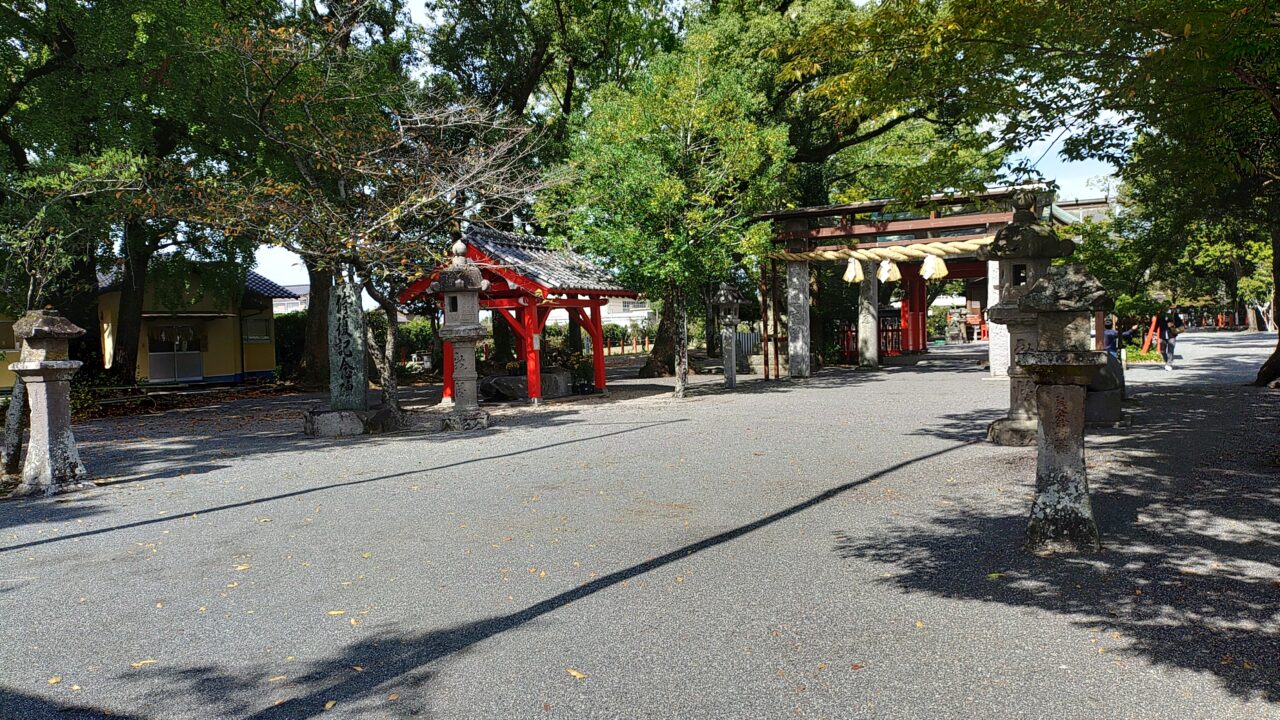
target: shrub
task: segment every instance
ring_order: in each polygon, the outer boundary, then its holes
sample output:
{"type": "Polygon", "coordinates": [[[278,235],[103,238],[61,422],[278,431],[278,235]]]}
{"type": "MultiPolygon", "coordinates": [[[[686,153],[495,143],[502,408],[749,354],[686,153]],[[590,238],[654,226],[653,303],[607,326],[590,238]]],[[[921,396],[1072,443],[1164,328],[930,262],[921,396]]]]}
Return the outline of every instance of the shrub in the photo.
{"type": "Polygon", "coordinates": [[[276,315],[274,319],[276,338],[276,355],[281,377],[295,378],[299,373],[305,344],[307,310],[276,315]]]}
{"type": "Polygon", "coordinates": [[[407,355],[411,355],[415,353],[427,353],[432,352],[434,337],[430,319],[426,317],[417,317],[399,326],[399,343],[407,355]]]}

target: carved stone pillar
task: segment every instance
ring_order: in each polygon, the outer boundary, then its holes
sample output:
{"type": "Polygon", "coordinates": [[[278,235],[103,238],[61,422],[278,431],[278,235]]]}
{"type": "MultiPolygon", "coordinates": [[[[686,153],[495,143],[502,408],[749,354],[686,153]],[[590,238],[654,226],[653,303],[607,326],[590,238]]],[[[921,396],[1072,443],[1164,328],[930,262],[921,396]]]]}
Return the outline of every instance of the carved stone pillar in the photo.
{"type": "Polygon", "coordinates": [[[1084,440],[1086,389],[1092,379],[1106,365],[1106,353],[1092,350],[1089,336],[1090,314],[1112,306],[1100,284],[1086,273],[1082,265],[1048,267],[1041,279],[1021,298],[1020,309],[1037,315],[1037,348],[1016,353],[1015,360],[1033,381],[1038,414],[1036,492],[1029,518],[1026,547],[1033,552],[1058,551],[1097,551],[1101,542],[1093,514],[1085,465],[1084,440]]]}
{"type": "MultiPolygon", "coordinates": [[[[999,262],[999,302],[988,309],[988,321],[1007,327],[1011,356],[1037,348],[1037,326],[1035,313],[1020,308],[1019,301],[1044,274],[1053,258],[1069,255],[1074,251],[1074,244],[1068,239],[1060,239],[1052,228],[1040,222],[1032,210],[1036,198],[1030,193],[1019,193],[1013,200],[1015,212],[1011,222],[997,231],[994,242],[978,250],[978,260],[999,262]]],[[[1010,407],[1007,416],[993,422],[988,428],[988,439],[997,444],[1009,446],[1034,445],[1037,441],[1036,428],[1037,408],[1033,382],[1026,371],[1013,362],[1009,367],[1010,407]]]]}
{"type": "Polygon", "coordinates": [[[71,426],[70,380],[83,363],[69,359],[69,340],[83,336],[86,332],[53,310],[40,310],[27,312],[13,325],[14,336],[22,342],[20,361],[9,366],[25,382],[30,412],[30,434],[20,483],[10,496],[49,495],[60,494],[94,487],[80,458],[71,426]]]}
{"type": "Polygon", "coordinates": [[[429,292],[442,294],[445,308],[445,320],[439,335],[451,345],[453,353],[453,410],[443,418],[443,429],[458,431],[487,428],[491,417],[479,407],[475,358],[476,342],[490,335],[479,320],[479,294],[489,288],[489,282],[483,279],[480,269],[465,256],[466,246],[460,241],[453,245],[451,264],[440,272],[439,279],[430,287],[429,292]]]}
{"type": "Polygon", "coordinates": [[[858,344],[859,366],[866,368],[878,368],[880,363],[878,306],[879,298],[879,280],[876,274],[876,263],[872,261],[860,261],[863,265],[862,270],[863,278],[859,292],[857,340],[858,344]]]}

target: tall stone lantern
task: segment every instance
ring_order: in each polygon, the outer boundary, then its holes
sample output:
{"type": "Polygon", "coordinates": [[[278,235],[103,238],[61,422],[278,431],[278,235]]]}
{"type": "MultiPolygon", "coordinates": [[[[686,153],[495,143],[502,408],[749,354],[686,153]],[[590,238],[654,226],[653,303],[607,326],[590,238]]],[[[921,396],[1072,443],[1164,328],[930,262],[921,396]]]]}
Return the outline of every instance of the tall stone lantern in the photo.
{"type": "Polygon", "coordinates": [[[739,319],[739,309],[742,299],[740,291],[729,282],[722,282],[713,299],[721,329],[721,344],[725,383],[725,387],[732,389],[736,387],[737,356],[736,349],[736,332],[739,319]]]}
{"type": "Polygon", "coordinates": [[[459,240],[452,248],[451,264],[441,271],[438,280],[429,288],[429,292],[441,294],[444,302],[444,323],[439,332],[441,339],[452,344],[453,359],[454,407],[443,419],[443,429],[458,431],[487,428],[490,421],[490,415],[479,408],[478,401],[475,357],[476,343],[490,335],[479,320],[479,294],[489,289],[489,281],[483,279],[480,269],[465,256],[467,246],[459,240]]]}
{"type": "Polygon", "coordinates": [[[69,341],[85,334],[84,330],[53,310],[36,310],[24,314],[13,326],[14,336],[22,341],[19,361],[8,366],[25,382],[30,410],[30,435],[20,483],[10,496],[60,494],[94,487],[80,459],[71,425],[70,396],[70,380],[83,363],[69,359],[69,341]]]}
{"type": "MultiPolygon", "coordinates": [[[[1053,258],[1071,255],[1075,245],[1068,239],[1060,239],[1052,228],[1040,222],[1034,212],[1035,194],[1023,191],[1016,194],[1013,200],[1014,214],[1011,222],[997,231],[994,242],[978,250],[977,257],[983,261],[996,260],[999,264],[999,302],[987,310],[990,322],[1008,326],[1011,355],[1037,348],[1037,327],[1034,313],[1021,309],[1018,302],[1046,272],[1053,258]]],[[[1037,415],[1033,381],[1026,371],[1013,362],[1009,370],[1010,406],[1007,416],[991,423],[988,428],[988,439],[995,444],[1010,446],[1034,445],[1037,441],[1037,415]]]]}
{"type": "Polygon", "coordinates": [[[1086,273],[1083,265],[1051,266],[1019,301],[1020,309],[1037,317],[1038,347],[1017,353],[1016,360],[1033,381],[1039,420],[1036,489],[1027,532],[1027,548],[1032,551],[1097,551],[1101,545],[1091,506],[1084,456],[1084,430],[1087,386],[1107,362],[1106,352],[1092,350],[1090,330],[1094,313],[1110,310],[1113,304],[1098,281],[1086,273]]]}

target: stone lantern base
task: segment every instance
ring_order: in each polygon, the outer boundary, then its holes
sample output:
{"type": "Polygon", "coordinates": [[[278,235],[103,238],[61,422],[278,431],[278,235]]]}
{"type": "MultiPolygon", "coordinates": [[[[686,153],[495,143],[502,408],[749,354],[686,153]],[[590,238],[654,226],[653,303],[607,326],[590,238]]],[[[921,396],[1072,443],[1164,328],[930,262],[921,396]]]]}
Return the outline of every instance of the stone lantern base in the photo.
{"type": "Polygon", "coordinates": [[[322,437],[339,437],[381,433],[400,429],[400,423],[396,415],[387,408],[378,408],[360,411],[354,410],[332,410],[319,408],[304,411],[304,431],[306,435],[322,437]]]}
{"type": "Polygon", "coordinates": [[[55,495],[95,488],[80,458],[70,423],[70,379],[81,365],[80,361],[58,360],[15,362],[8,367],[23,378],[27,389],[30,412],[30,433],[20,484],[9,493],[10,497],[55,495]]]}
{"type": "Polygon", "coordinates": [[[481,410],[472,410],[472,411],[448,413],[442,417],[442,429],[448,431],[464,431],[485,429],[490,426],[491,418],[488,412],[481,410]]]}
{"type": "Polygon", "coordinates": [[[1011,447],[1024,446],[1033,446],[1037,444],[1038,430],[1038,423],[1036,419],[1020,420],[1005,417],[992,422],[987,428],[987,437],[988,441],[998,445],[1011,447]]]}

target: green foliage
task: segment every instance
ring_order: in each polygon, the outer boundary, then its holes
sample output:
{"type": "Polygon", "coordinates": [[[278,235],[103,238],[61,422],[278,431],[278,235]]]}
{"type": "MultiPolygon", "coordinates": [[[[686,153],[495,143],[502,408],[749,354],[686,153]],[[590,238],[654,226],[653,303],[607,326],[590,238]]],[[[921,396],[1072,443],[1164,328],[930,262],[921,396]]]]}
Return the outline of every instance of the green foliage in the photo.
{"type": "Polygon", "coordinates": [[[284,379],[293,379],[299,375],[304,351],[307,320],[307,310],[275,315],[274,320],[276,357],[279,368],[278,375],[284,379]]]}
{"type": "Polygon", "coordinates": [[[691,291],[708,281],[726,276],[735,252],[749,254],[758,250],[769,228],[749,223],[752,214],[779,202],[789,149],[785,127],[760,121],[764,99],[747,86],[741,73],[715,71],[706,38],[693,37],[682,52],[662,56],[626,90],[607,86],[593,100],[593,111],[572,146],[570,165],[578,179],[545,196],[538,206],[542,218],[557,238],[608,259],[623,283],[660,298],[676,291],[691,291]]]}
{"type": "Polygon", "coordinates": [[[421,353],[430,353],[433,349],[434,337],[430,319],[425,317],[416,317],[408,322],[399,324],[400,347],[408,354],[421,353]]]}
{"type": "Polygon", "coordinates": [[[1128,363],[1154,363],[1161,364],[1165,361],[1161,352],[1153,347],[1146,352],[1142,352],[1140,348],[1131,347],[1126,350],[1125,356],[1128,363]]]}

